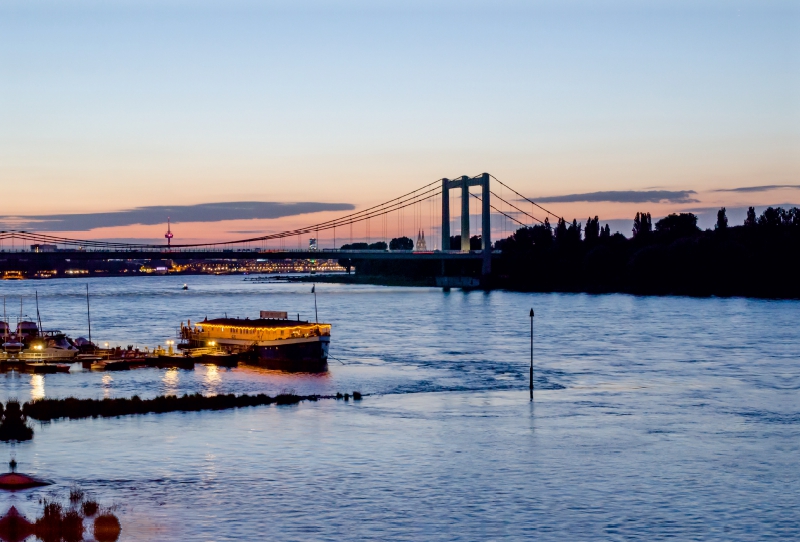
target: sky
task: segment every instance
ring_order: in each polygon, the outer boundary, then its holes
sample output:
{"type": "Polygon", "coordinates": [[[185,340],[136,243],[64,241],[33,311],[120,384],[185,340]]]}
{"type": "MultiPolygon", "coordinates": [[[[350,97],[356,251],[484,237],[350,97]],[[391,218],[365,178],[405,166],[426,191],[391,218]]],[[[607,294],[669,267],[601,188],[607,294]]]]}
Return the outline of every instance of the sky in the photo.
{"type": "Polygon", "coordinates": [[[800,205],[800,3],[784,1],[440,1],[147,1],[3,0],[0,9],[0,223],[5,228],[21,227],[83,238],[162,239],[168,212],[175,215],[174,233],[182,241],[235,239],[247,232],[276,232],[318,222],[385,201],[441,178],[488,173],[567,219],[598,215],[624,232],[637,210],[657,216],[690,210],[700,214],[703,226],[723,204],[742,216],[748,205],[800,205]]]}

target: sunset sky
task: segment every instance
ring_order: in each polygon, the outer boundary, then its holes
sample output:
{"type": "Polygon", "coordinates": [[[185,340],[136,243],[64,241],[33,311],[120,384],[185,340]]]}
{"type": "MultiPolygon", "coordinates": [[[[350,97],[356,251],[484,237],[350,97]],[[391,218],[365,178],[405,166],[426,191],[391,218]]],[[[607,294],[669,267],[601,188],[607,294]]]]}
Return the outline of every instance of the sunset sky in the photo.
{"type": "Polygon", "coordinates": [[[716,207],[727,206],[735,223],[747,205],[800,204],[800,5],[795,1],[491,1],[311,1],[5,1],[0,4],[0,224],[85,238],[161,239],[170,207],[179,206],[176,241],[230,239],[306,225],[392,198],[440,178],[488,172],[566,218],[597,216],[629,236],[628,224],[638,210],[658,216],[687,209],[701,214],[703,227],[716,207]],[[246,213],[209,212],[208,203],[244,202],[246,213]],[[640,192],[664,191],[659,199],[640,192]]]}

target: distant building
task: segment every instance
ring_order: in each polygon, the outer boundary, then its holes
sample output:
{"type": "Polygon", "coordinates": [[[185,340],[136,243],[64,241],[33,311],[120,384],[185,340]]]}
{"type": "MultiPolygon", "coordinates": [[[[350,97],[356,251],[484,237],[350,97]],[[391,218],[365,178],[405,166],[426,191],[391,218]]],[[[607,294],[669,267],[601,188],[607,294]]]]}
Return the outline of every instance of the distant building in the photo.
{"type": "Polygon", "coordinates": [[[31,251],[36,252],[57,252],[57,245],[53,244],[35,244],[31,246],[31,251]]]}
{"type": "Polygon", "coordinates": [[[419,231],[415,246],[414,251],[427,251],[427,248],[425,239],[424,235],[424,231],[419,231]]]}

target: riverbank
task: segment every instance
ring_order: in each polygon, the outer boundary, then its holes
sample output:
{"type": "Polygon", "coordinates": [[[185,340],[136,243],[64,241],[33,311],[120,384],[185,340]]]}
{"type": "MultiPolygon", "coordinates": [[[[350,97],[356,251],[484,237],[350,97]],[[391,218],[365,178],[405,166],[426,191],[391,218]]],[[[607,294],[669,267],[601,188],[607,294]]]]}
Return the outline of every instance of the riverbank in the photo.
{"type": "MultiPolygon", "coordinates": [[[[667,296],[681,296],[701,298],[714,297],[726,298],[741,297],[757,299],[780,299],[793,300],[800,299],[800,295],[795,292],[788,292],[783,295],[774,292],[718,291],[707,288],[693,288],[673,290],[657,287],[650,288],[634,287],[615,288],[603,285],[577,285],[573,287],[556,287],[545,285],[539,286],[528,283],[516,283],[503,278],[493,278],[487,285],[478,288],[487,291],[504,291],[522,293],[579,293],[596,295],[601,294],[620,294],[662,297],[667,296]]],[[[328,283],[332,284],[371,285],[398,287],[437,287],[435,278],[413,278],[389,275],[330,275],[319,275],[276,277],[274,282],[328,283]]]]}
{"type": "Polygon", "coordinates": [[[393,275],[372,275],[344,274],[338,273],[336,274],[322,274],[298,276],[289,276],[275,277],[274,282],[291,282],[324,283],[356,285],[406,286],[409,287],[436,287],[435,277],[416,278],[393,275]]]}

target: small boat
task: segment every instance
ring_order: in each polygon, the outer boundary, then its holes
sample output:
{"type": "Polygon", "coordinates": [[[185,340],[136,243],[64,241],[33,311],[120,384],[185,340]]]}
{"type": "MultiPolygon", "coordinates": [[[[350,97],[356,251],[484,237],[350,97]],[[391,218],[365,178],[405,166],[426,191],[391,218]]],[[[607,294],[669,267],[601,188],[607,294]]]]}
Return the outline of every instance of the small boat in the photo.
{"type": "Polygon", "coordinates": [[[57,373],[58,372],[65,373],[69,373],[70,371],[71,366],[67,364],[57,364],[55,365],[57,373]]]}
{"type": "Polygon", "coordinates": [[[18,337],[16,333],[11,333],[8,337],[6,341],[2,345],[3,349],[6,353],[13,354],[17,354],[21,352],[25,347],[24,342],[18,337]]]}
{"type": "Polygon", "coordinates": [[[184,290],[188,290],[188,286],[187,284],[183,284],[183,285],[182,289],[184,290]]]}

